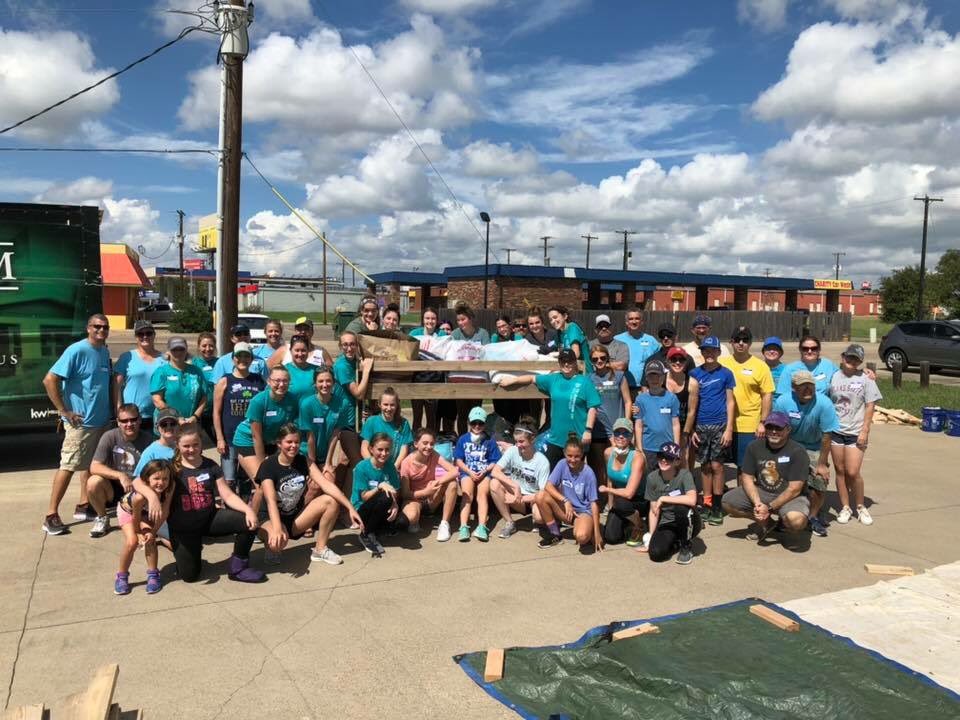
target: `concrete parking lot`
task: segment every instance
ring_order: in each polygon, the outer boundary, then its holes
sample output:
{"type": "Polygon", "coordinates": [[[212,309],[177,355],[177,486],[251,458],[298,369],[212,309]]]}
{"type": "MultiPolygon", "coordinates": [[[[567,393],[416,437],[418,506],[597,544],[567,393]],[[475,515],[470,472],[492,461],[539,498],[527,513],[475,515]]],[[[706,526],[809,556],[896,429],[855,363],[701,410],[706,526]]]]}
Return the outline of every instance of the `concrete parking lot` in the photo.
{"type": "MultiPolygon", "coordinates": [[[[338,530],[331,544],[347,560],[339,568],[309,563],[309,540],[296,543],[262,586],[231,583],[223,574],[230,544],[206,545],[204,580],[191,586],[176,580],[169,553],[160,555],[166,587],[155,597],[143,593],[144,563],[139,556],[132,567],[133,594],[121,598],[111,594],[120,533],[91,540],[87,524],[73,524],[70,535],[47,538],[40,530],[56,455],[51,436],[0,436],[4,560],[0,574],[0,687],[9,688],[8,705],[54,700],[84,688],[94,668],[108,662],[120,662],[117,701],[124,707],[143,707],[149,718],[345,718],[420,717],[504,718],[512,716],[475,686],[450,659],[456,653],[490,647],[551,644],[579,637],[585,629],[614,620],[656,616],[753,596],[777,602],[877,582],[862,569],[865,562],[907,565],[919,570],[960,559],[954,531],[958,507],[955,468],[960,460],[960,439],[923,433],[911,427],[875,426],[865,470],[874,526],[831,524],[829,538],[798,537],[792,544],[760,547],[744,539],[745,520],[705,529],[692,566],[654,565],[646,557],[620,545],[600,554],[580,554],[570,541],[549,551],[537,549],[534,535],[524,531],[506,541],[437,544],[432,535],[388,540],[386,557],[376,560],[361,551],[351,531],[338,530]]],[[[66,518],[78,495],[71,487],[63,508],[66,518]]],[[[253,564],[262,565],[263,547],[256,546],[253,564]]]]}

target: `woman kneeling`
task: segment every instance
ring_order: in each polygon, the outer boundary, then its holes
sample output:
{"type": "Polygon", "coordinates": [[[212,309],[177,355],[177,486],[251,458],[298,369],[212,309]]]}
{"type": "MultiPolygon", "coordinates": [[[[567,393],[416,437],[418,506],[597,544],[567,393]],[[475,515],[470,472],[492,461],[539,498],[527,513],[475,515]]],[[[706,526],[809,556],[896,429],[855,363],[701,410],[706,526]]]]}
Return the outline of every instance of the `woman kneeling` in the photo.
{"type": "Polygon", "coordinates": [[[545,488],[536,495],[536,503],[546,527],[546,531],[539,542],[539,548],[549,548],[562,543],[558,521],[563,521],[572,524],[574,538],[579,546],[583,547],[592,541],[597,552],[602,551],[604,546],[600,528],[596,476],[584,461],[584,451],[579,437],[572,432],[564,449],[564,459],[559,462],[552,472],[545,488]]]}

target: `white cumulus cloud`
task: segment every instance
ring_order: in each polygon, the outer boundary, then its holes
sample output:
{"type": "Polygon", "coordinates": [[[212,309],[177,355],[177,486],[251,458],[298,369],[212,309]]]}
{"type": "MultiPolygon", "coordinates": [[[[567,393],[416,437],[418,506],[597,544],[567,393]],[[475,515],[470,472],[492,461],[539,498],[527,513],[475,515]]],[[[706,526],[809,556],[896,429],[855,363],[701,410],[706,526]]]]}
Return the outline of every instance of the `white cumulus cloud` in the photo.
{"type": "Polygon", "coordinates": [[[538,168],[538,161],[536,153],[528,148],[514,150],[509,143],[494,144],[487,141],[478,141],[468,145],[462,150],[464,161],[464,172],[469,175],[480,177],[504,177],[534,173],[538,168]]]}

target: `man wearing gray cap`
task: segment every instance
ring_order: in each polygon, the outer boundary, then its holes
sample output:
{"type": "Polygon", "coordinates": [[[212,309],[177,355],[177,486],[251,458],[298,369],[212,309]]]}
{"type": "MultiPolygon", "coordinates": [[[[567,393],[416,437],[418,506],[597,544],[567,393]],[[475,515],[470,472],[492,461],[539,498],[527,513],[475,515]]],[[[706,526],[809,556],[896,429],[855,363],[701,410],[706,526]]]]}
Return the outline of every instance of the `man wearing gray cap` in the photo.
{"type": "Polygon", "coordinates": [[[608,365],[615,371],[626,371],[629,363],[629,350],[627,345],[614,337],[610,317],[605,314],[601,314],[596,317],[595,324],[596,337],[588,342],[591,350],[600,344],[607,349],[610,360],[608,365]]]}

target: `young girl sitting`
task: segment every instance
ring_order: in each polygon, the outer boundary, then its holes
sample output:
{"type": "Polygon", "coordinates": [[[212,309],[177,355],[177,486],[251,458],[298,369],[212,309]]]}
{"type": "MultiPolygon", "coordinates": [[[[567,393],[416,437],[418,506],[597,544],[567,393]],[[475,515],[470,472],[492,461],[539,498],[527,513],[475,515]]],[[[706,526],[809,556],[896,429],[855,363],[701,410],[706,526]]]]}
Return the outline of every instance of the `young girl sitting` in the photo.
{"type": "Polygon", "coordinates": [[[502,539],[508,539],[517,529],[511,513],[516,512],[523,514],[531,513],[534,525],[542,525],[542,519],[536,504],[536,495],[546,486],[550,473],[549,462],[545,456],[534,448],[533,443],[536,434],[535,423],[531,416],[522,416],[513,431],[514,443],[500,458],[491,472],[490,492],[493,502],[505,523],[499,534],[502,539]]]}
{"type": "Polygon", "coordinates": [[[676,563],[686,565],[693,560],[691,541],[700,531],[702,523],[695,507],[697,498],[693,477],[689,470],[682,468],[681,458],[682,450],[677,443],[664,443],[658,453],[658,467],[647,475],[645,497],[650,504],[649,511],[650,536],[645,547],[654,563],[668,560],[674,551],[678,551],[676,563]]]}
{"type": "Polygon", "coordinates": [[[396,467],[390,460],[392,448],[392,438],[385,433],[376,433],[369,441],[368,445],[370,456],[361,461],[354,469],[351,502],[363,522],[359,539],[362,546],[375,557],[383,556],[385,550],[377,538],[377,533],[384,528],[402,529],[407,523],[406,518],[399,510],[399,491],[401,487],[396,467]]]}
{"type": "Polygon", "coordinates": [[[472,503],[476,496],[478,524],[472,536],[485,543],[489,538],[489,532],[486,526],[489,510],[490,473],[501,455],[496,441],[486,433],[486,412],[480,406],[471,408],[468,415],[469,431],[458,439],[454,452],[455,462],[460,471],[460,485],[462,493],[459,536],[459,542],[467,542],[470,538],[469,520],[472,503]]]}
{"type": "Polygon", "coordinates": [[[138,546],[144,547],[147,566],[147,576],[146,593],[151,594],[161,591],[162,585],[158,568],[158,553],[156,541],[157,530],[168,517],[172,495],[171,465],[166,461],[154,460],[146,464],[139,477],[158,497],[162,505],[162,516],[157,523],[151,523],[147,516],[147,499],[135,490],[131,490],[122,496],[117,506],[117,518],[124,537],[124,542],[121,548],[118,571],[115,578],[114,593],[118,595],[125,595],[130,593],[129,576],[129,569],[138,546]]]}
{"type": "Polygon", "coordinates": [[[434,431],[428,428],[422,428],[417,431],[413,452],[404,458],[400,466],[401,491],[403,502],[402,511],[409,523],[410,532],[418,532],[420,517],[423,511],[434,512],[442,505],[442,519],[437,531],[437,542],[447,542],[450,538],[450,522],[457,498],[457,469],[448,461],[437,453],[434,448],[436,440],[434,431]]]}
{"type": "Polygon", "coordinates": [[[537,494],[536,502],[546,527],[538,546],[543,549],[550,548],[562,543],[558,521],[562,521],[572,524],[574,537],[579,546],[583,547],[592,541],[597,552],[604,550],[600,527],[596,476],[584,461],[585,456],[580,437],[571,432],[564,449],[564,459],[559,462],[552,472],[545,488],[537,494]]]}

